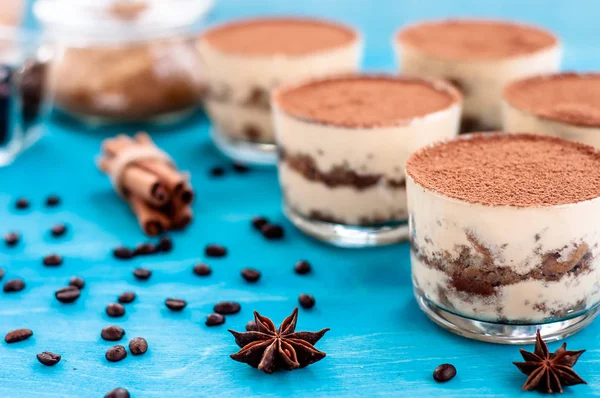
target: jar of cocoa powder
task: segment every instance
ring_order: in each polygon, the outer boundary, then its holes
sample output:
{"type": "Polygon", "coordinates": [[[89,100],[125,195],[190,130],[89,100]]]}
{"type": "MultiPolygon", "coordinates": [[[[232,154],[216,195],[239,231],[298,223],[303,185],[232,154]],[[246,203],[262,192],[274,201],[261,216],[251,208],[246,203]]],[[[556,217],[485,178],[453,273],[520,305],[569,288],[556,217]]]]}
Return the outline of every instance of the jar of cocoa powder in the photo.
{"type": "Polygon", "coordinates": [[[34,13],[43,26],[46,37],[54,43],[56,54],[49,69],[52,99],[57,110],[93,125],[117,122],[151,122],[168,123],[180,120],[198,108],[205,85],[201,64],[195,45],[195,29],[210,7],[213,0],[79,0],[75,2],[68,0],[38,0],[34,7],[34,13]]]}

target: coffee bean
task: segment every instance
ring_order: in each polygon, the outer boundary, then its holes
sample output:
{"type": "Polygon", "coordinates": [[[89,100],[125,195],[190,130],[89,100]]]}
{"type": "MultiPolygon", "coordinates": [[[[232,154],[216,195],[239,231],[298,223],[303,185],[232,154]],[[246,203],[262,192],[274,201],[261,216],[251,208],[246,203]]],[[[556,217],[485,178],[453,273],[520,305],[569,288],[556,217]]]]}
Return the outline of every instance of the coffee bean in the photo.
{"type": "Polygon", "coordinates": [[[70,286],[60,289],[55,292],[55,296],[57,300],[63,303],[72,303],[77,300],[80,296],[80,291],[77,287],[73,286],[70,286]]]}
{"type": "Polygon", "coordinates": [[[108,316],[113,317],[122,317],[125,313],[125,309],[121,304],[115,303],[110,303],[106,308],[106,312],[108,316]]]}
{"type": "Polygon", "coordinates": [[[46,206],[48,207],[52,207],[56,206],[60,204],[60,199],[58,196],[54,195],[51,195],[47,197],[46,202],[46,206]]]}
{"type": "Polygon", "coordinates": [[[255,321],[256,320],[250,320],[252,321],[248,321],[245,328],[246,328],[246,331],[258,331],[258,327],[255,321]]]}
{"type": "Polygon", "coordinates": [[[23,328],[19,329],[13,330],[6,334],[5,338],[5,342],[9,344],[10,344],[22,341],[27,339],[33,335],[33,334],[32,330],[23,328]]]}
{"type": "Polygon", "coordinates": [[[52,226],[51,233],[54,237],[58,237],[62,236],[66,233],[67,229],[66,225],[62,224],[58,224],[53,227],[52,226]]]}
{"type": "Polygon", "coordinates": [[[73,286],[81,290],[82,289],[85,287],[85,282],[82,278],[75,276],[71,278],[69,282],[69,286],[73,286]]]}
{"type": "Polygon", "coordinates": [[[266,224],[261,228],[261,232],[264,237],[269,240],[275,240],[282,239],[284,236],[284,231],[282,227],[278,225],[272,224],[266,224]]]}
{"type": "Polygon", "coordinates": [[[0,268],[0,280],[2,280],[5,274],[5,271],[4,270],[0,268]]]}
{"type": "Polygon", "coordinates": [[[308,294],[300,294],[298,300],[300,304],[303,308],[308,309],[313,308],[315,304],[315,300],[313,296],[308,294]]]}
{"type": "Polygon", "coordinates": [[[101,332],[101,336],[104,340],[111,341],[118,341],[122,339],[125,334],[125,332],[121,327],[114,325],[104,327],[101,332]]]}
{"type": "Polygon", "coordinates": [[[252,225],[256,230],[260,231],[263,226],[269,223],[269,220],[266,218],[261,216],[257,216],[252,219],[252,225]]]}
{"type": "Polygon", "coordinates": [[[160,239],[160,240],[157,247],[159,251],[164,252],[168,252],[172,251],[173,247],[172,239],[168,237],[164,237],[160,239]]]}
{"type": "Polygon", "coordinates": [[[157,252],[157,249],[155,245],[151,243],[144,243],[137,245],[134,252],[134,255],[149,255],[153,254],[157,252]]]}
{"type": "Polygon", "coordinates": [[[127,352],[124,346],[120,345],[116,345],[111,347],[106,351],[105,357],[108,361],[113,362],[117,362],[122,360],[127,356],[127,352]]]}
{"type": "Polygon", "coordinates": [[[223,246],[216,244],[210,244],[205,247],[205,254],[209,257],[223,257],[227,255],[227,249],[223,246]]]}
{"type": "Polygon", "coordinates": [[[30,204],[28,200],[25,198],[21,198],[16,201],[15,205],[17,209],[25,209],[29,208],[30,204]]]}
{"type": "Polygon", "coordinates": [[[53,366],[60,362],[61,358],[61,355],[50,352],[44,352],[37,354],[37,358],[40,363],[46,366],[53,366]]]}
{"type": "Polygon", "coordinates": [[[303,275],[307,274],[311,272],[311,264],[307,261],[301,260],[296,263],[294,269],[296,274],[303,275]]]}
{"type": "Polygon", "coordinates": [[[196,275],[201,276],[209,276],[212,272],[211,268],[207,265],[202,263],[198,263],[200,264],[195,265],[193,271],[196,275]]]}
{"type": "Polygon", "coordinates": [[[217,166],[212,168],[211,167],[210,174],[211,176],[216,177],[220,177],[224,175],[225,175],[225,170],[223,167],[217,166]]]}
{"type": "Polygon", "coordinates": [[[225,318],[223,315],[214,313],[216,314],[211,314],[207,316],[205,324],[208,326],[216,326],[225,323],[225,318]]]}
{"type": "Polygon", "coordinates": [[[241,307],[239,303],[235,302],[219,302],[214,306],[213,310],[217,313],[223,315],[229,315],[238,313],[241,309],[241,307]]]}
{"type": "Polygon", "coordinates": [[[126,247],[122,246],[118,247],[113,250],[113,255],[115,258],[122,259],[130,259],[134,257],[134,254],[132,250],[126,247]]]}
{"type": "Polygon", "coordinates": [[[126,389],[122,388],[117,388],[108,392],[104,397],[105,398],[130,398],[130,394],[129,393],[126,389]]]}
{"type": "Polygon", "coordinates": [[[56,254],[52,254],[45,256],[43,259],[43,263],[45,266],[49,266],[53,267],[61,265],[63,261],[62,257],[56,254]]]}
{"type": "Polygon", "coordinates": [[[456,369],[453,365],[449,364],[442,364],[435,368],[433,373],[433,377],[436,381],[441,382],[446,382],[450,380],[456,376],[456,369]]]}
{"type": "Polygon", "coordinates": [[[134,292],[124,292],[118,297],[118,301],[121,303],[130,303],[134,301],[136,297],[136,296],[134,292]]]}
{"type": "Polygon", "coordinates": [[[21,279],[13,279],[8,281],[4,284],[3,291],[7,293],[17,292],[22,291],[25,287],[25,282],[21,279]]]}
{"type": "Polygon", "coordinates": [[[16,246],[20,239],[20,235],[18,233],[12,232],[11,233],[7,233],[4,237],[4,240],[6,245],[11,247],[16,246]]]}
{"type": "Polygon", "coordinates": [[[139,280],[147,280],[151,277],[152,273],[150,270],[142,268],[138,268],[133,271],[133,273],[134,277],[139,280]]]}
{"type": "Polygon", "coordinates": [[[261,275],[259,271],[254,269],[246,268],[241,271],[241,274],[244,279],[248,282],[252,283],[256,282],[260,279],[261,275]]]}
{"type": "Polygon", "coordinates": [[[235,172],[240,173],[246,173],[251,170],[250,169],[248,166],[238,163],[233,163],[233,168],[235,172]]]}
{"type": "Polygon", "coordinates": [[[132,355],[141,355],[147,352],[148,348],[148,346],[147,342],[144,338],[140,337],[135,337],[137,338],[132,339],[129,344],[129,348],[132,355]]]}
{"type": "Polygon", "coordinates": [[[180,311],[184,309],[186,307],[187,303],[186,301],[182,299],[172,298],[167,298],[165,302],[166,306],[173,311],[180,311]]]}

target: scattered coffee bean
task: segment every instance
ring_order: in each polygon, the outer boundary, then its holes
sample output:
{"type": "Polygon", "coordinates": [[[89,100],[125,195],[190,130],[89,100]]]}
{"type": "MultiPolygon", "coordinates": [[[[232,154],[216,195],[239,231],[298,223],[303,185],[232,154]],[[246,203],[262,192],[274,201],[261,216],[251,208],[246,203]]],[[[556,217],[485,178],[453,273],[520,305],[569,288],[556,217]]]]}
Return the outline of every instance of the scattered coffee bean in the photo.
{"type": "Polygon", "coordinates": [[[63,261],[62,257],[56,254],[52,254],[45,256],[43,259],[43,263],[45,266],[49,266],[53,267],[61,265],[63,261]]]}
{"type": "Polygon", "coordinates": [[[54,195],[51,195],[47,197],[46,202],[46,206],[48,207],[52,207],[56,206],[60,204],[60,199],[58,196],[54,195]]]}
{"type": "Polygon", "coordinates": [[[225,170],[223,167],[217,166],[212,168],[211,167],[210,174],[211,176],[216,177],[220,177],[224,175],[225,175],[225,170]]]}
{"type": "Polygon", "coordinates": [[[315,300],[313,296],[308,294],[300,294],[298,299],[299,303],[303,308],[308,309],[313,308],[315,304],[315,300]]]}
{"type": "Polygon", "coordinates": [[[101,336],[104,340],[111,341],[118,341],[122,339],[125,334],[125,330],[120,327],[115,325],[104,327],[101,332],[101,336]]]}
{"type": "Polygon", "coordinates": [[[311,272],[311,264],[307,261],[303,260],[296,262],[294,269],[296,274],[303,275],[307,274],[311,272]]]}
{"type": "Polygon", "coordinates": [[[168,252],[172,251],[173,247],[173,243],[170,237],[162,237],[159,242],[157,246],[158,250],[162,252],[168,252]]]}
{"type": "Polygon", "coordinates": [[[113,317],[122,317],[125,313],[125,309],[121,304],[117,303],[110,303],[106,308],[106,312],[108,316],[113,317]]]}
{"type": "Polygon", "coordinates": [[[71,278],[69,282],[69,286],[73,286],[81,290],[82,289],[85,287],[85,282],[82,278],[75,276],[71,278]]]}
{"type": "Polygon", "coordinates": [[[266,218],[261,216],[257,216],[252,219],[252,227],[259,231],[263,228],[262,227],[269,223],[269,220],[266,218]]]}
{"type": "Polygon", "coordinates": [[[130,394],[129,393],[126,389],[122,388],[117,388],[108,392],[104,397],[105,398],[130,398],[130,394]]]}
{"type": "Polygon", "coordinates": [[[182,310],[186,307],[187,303],[186,301],[182,299],[172,298],[167,298],[165,302],[166,305],[170,310],[175,311],[180,311],[182,310]]]}
{"type": "Polygon", "coordinates": [[[256,320],[250,320],[252,321],[248,321],[245,328],[246,328],[246,331],[257,331],[258,329],[258,327],[255,321],[256,320]]]}
{"type": "Polygon", "coordinates": [[[456,369],[453,365],[449,364],[442,364],[435,368],[433,373],[433,377],[436,381],[441,382],[446,382],[450,380],[456,376],[456,369]]]}
{"type": "Polygon", "coordinates": [[[15,205],[17,209],[25,209],[29,208],[30,204],[28,200],[25,198],[21,198],[16,201],[15,205]]]}
{"type": "Polygon", "coordinates": [[[151,243],[144,243],[137,245],[134,252],[134,255],[148,255],[153,254],[157,252],[157,249],[155,245],[151,243]]]}
{"type": "Polygon", "coordinates": [[[129,342],[129,348],[132,355],[141,355],[147,352],[148,348],[148,346],[147,342],[144,338],[140,337],[136,337],[129,342]]]}
{"type": "Polygon", "coordinates": [[[205,322],[207,326],[216,326],[225,323],[225,318],[223,315],[215,313],[216,314],[212,314],[208,315],[205,322]]]}
{"type": "Polygon", "coordinates": [[[152,271],[144,268],[138,268],[133,271],[133,273],[134,277],[139,280],[147,280],[151,277],[152,273],[152,271]]]}
{"type": "Polygon", "coordinates": [[[52,226],[51,233],[54,237],[58,237],[62,236],[66,233],[67,229],[66,225],[62,224],[58,224],[53,227],[52,226]]]}
{"type": "Polygon", "coordinates": [[[46,366],[53,366],[60,362],[61,358],[61,355],[50,352],[44,352],[37,354],[37,358],[40,363],[46,366]]]}
{"type": "Polygon", "coordinates": [[[77,287],[73,286],[70,286],[63,288],[56,291],[55,294],[56,299],[62,303],[72,303],[76,301],[80,296],[80,291],[77,287]]]}
{"type": "Polygon", "coordinates": [[[20,235],[18,233],[12,232],[11,233],[7,233],[4,237],[4,240],[6,245],[11,247],[16,246],[20,239],[20,235]]]}
{"type": "Polygon", "coordinates": [[[282,239],[284,236],[284,231],[282,227],[278,225],[272,224],[266,224],[261,228],[261,232],[264,237],[269,240],[275,240],[282,239]]]}
{"type": "Polygon", "coordinates": [[[5,271],[4,270],[0,268],[0,280],[2,280],[5,274],[5,271]]]}
{"type": "Polygon", "coordinates": [[[123,292],[118,298],[119,303],[130,303],[134,301],[136,297],[135,293],[133,292],[123,292]]]}
{"type": "Polygon", "coordinates": [[[22,341],[27,339],[33,335],[33,334],[32,330],[23,328],[19,329],[13,330],[6,334],[5,338],[5,342],[9,344],[10,344],[22,341]]]}
{"type": "Polygon", "coordinates": [[[21,279],[13,279],[8,281],[4,284],[3,291],[7,293],[17,292],[22,291],[25,287],[25,282],[21,279]]]}
{"type": "Polygon", "coordinates": [[[240,173],[246,173],[251,170],[250,169],[248,166],[238,163],[234,162],[233,164],[233,168],[235,172],[240,173]]]}
{"type": "Polygon", "coordinates": [[[113,362],[117,362],[122,360],[127,356],[127,352],[124,346],[120,345],[116,345],[111,347],[106,351],[105,357],[108,361],[113,362]]]}
{"type": "Polygon", "coordinates": [[[217,313],[223,315],[229,315],[238,313],[241,309],[241,307],[239,303],[235,302],[219,302],[214,306],[213,310],[217,313]]]}
{"type": "Polygon", "coordinates": [[[216,244],[210,244],[205,247],[205,254],[209,257],[223,257],[227,255],[227,249],[223,246],[216,244]]]}
{"type": "Polygon", "coordinates": [[[113,252],[114,257],[120,259],[130,259],[134,257],[134,254],[132,250],[126,247],[122,246],[121,246],[114,249],[113,252]]]}
{"type": "Polygon", "coordinates": [[[209,276],[212,272],[211,268],[208,265],[201,263],[195,265],[193,271],[196,275],[201,276],[209,276]]]}
{"type": "Polygon", "coordinates": [[[248,282],[252,283],[256,282],[260,279],[261,275],[259,271],[254,269],[246,268],[241,271],[241,274],[244,279],[248,282]]]}

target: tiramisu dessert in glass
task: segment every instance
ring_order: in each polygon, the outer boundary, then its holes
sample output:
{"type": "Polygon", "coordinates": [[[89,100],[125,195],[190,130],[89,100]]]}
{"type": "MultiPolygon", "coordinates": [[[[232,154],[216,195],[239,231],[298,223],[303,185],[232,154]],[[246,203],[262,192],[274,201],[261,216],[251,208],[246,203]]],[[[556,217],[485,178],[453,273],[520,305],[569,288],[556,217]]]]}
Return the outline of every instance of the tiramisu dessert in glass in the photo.
{"type": "Polygon", "coordinates": [[[557,136],[567,139],[577,141],[600,148],[600,73],[561,73],[540,76],[516,81],[507,86],[504,91],[503,118],[504,129],[508,131],[526,131],[557,136]]]}
{"type": "Polygon", "coordinates": [[[597,315],[600,296],[600,153],[593,147],[555,137],[531,134],[488,133],[467,135],[420,149],[409,158],[406,165],[413,284],[417,301],[425,313],[442,327],[466,337],[500,343],[534,342],[537,329],[549,340],[561,339],[581,329],[597,315]]]}
{"type": "Polygon", "coordinates": [[[557,38],[551,33],[536,27],[505,21],[459,19],[417,23],[401,29],[395,38],[395,44],[402,72],[411,75],[440,77],[449,80],[461,90],[464,96],[464,104],[462,132],[494,130],[501,129],[501,114],[502,92],[505,85],[513,80],[538,74],[557,72],[561,57],[561,49],[557,38]]]}
{"type": "Polygon", "coordinates": [[[456,136],[459,128],[462,99],[459,91],[445,81],[382,75],[351,75],[322,79],[278,89],[273,95],[274,117],[279,153],[279,176],[284,198],[285,211],[289,219],[302,231],[319,239],[342,246],[359,247],[392,243],[407,237],[407,226],[401,224],[407,217],[405,190],[405,161],[413,151],[433,141],[456,136]]]}
{"type": "Polygon", "coordinates": [[[213,123],[212,135],[215,143],[223,152],[236,160],[253,163],[274,164],[276,159],[270,100],[270,91],[283,83],[289,83],[311,78],[317,78],[335,74],[355,72],[359,67],[361,52],[361,41],[358,33],[352,28],[328,21],[299,18],[282,17],[245,20],[229,23],[210,29],[200,37],[198,44],[209,82],[209,90],[205,103],[207,112],[213,123]]]}

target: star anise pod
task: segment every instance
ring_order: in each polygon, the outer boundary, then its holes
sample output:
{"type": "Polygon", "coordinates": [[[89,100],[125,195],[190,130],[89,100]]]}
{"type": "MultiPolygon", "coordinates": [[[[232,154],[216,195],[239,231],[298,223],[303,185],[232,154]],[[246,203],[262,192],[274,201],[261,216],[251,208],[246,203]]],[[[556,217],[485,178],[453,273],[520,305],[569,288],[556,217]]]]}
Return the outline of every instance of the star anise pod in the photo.
{"type": "Polygon", "coordinates": [[[572,368],[585,350],[575,351],[566,351],[566,342],[558,349],[554,353],[550,353],[546,344],[542,339],[539,330],[537,332],[535,348],[533,353],[520,349],[520,352],[526,362],[512,362],[518,367],[520,371],[529,376],[523,386],[523,390],[532,390],[537,389],[543,393],[563,392],[562,386],[567,386],[579,384],[587,384],[584,380],[580,378],[572,368]]]}
{"type": "Polygon", "coordinates": [[[235,338],[236,342],[242,349],[238,352],[229,356],[234,360],[245,363],[267,373],[271,373],[280,368],[291,370],[305,367],[324,358],[327,354],[318,350],[314,346],[329,329],[324,329],[318,332],[295,332],[298,314],[298,308],[296,308],[291,315],[286,318],[277,329],[272,321],[268,318],[261,316],[258,312],[254,311],[256,330],[241,333],[229,330],[235,338]]]}

